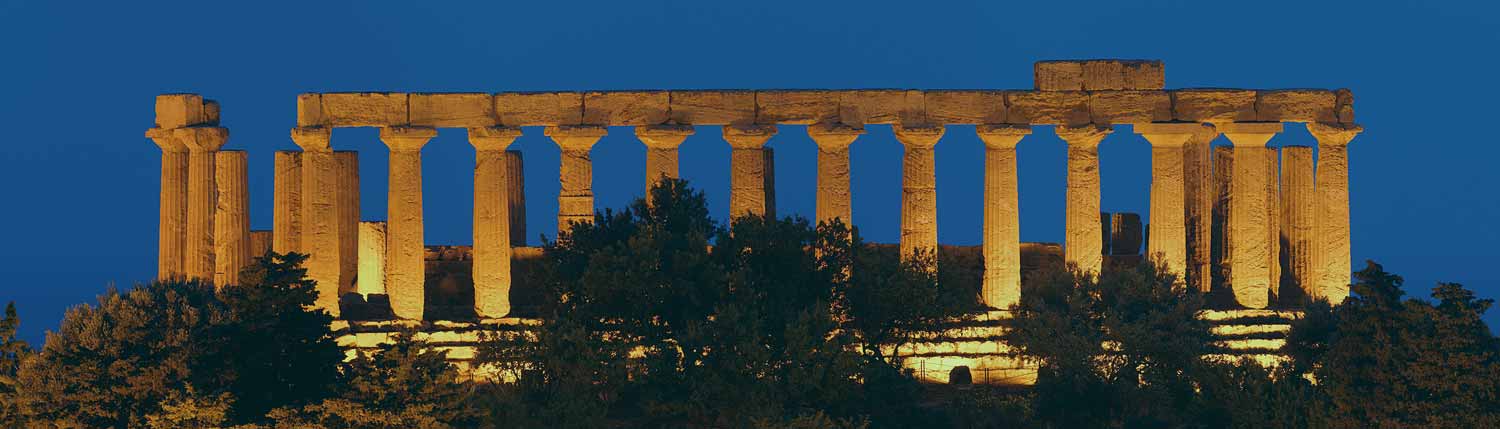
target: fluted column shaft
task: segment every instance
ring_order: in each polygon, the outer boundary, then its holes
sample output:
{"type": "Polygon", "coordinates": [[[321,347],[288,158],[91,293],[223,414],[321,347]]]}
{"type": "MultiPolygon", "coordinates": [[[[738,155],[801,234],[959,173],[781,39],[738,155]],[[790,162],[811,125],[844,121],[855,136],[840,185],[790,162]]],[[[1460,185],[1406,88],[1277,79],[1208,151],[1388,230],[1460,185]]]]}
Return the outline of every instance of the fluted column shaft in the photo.
{"type": "Polygon", "coordinates": [[[766,164],[767,158],[764,151],[764,145],[778,131],[774,125],[741,126],[733,125],[725,125],[722,130],[724,139],[728,142],[731,148],[730,170],[731,174],[731,185],[729,217],[731,220],[743,216],[752,215],[774,217],[767,189],[769,171],[766,164]]]}
{"type": "Polygon", "coordinates": [[[497,318],[506,316],[510,312],[511,264],[510,204],[509,197],[510,172],[505,149],[522,133],[518,128],[470,128],[469,139],[476,151],[476,166],[474,172],[473,255],[472,275],[474,283],[474,302],[476,314],[483,318],[497,318]]]}
{"type": "Polygon", "coordinates": [[[685,139],[694,133],[692,125],[655,125],[635,127],[637,136],[647,147],[646,166],[645,196],[648,203],[652,201],[651,190],[661,181],[667,179],[675,179],[679,177],[678,149],[685,139]]]}
{"type": "Polygon", "coordinates": [[[1151,166],[1152,176],[1149,198],[1150,202],[1149,223],[1150,237],[1147,248],[1147,257],[1158,258],[1168,271],[1177,276],[1178,284],[1184,284],[1188,264],[1186,228],[1186,204],[1184,178],[1184,147],[1203,127],[1195,123],[1136,124],[1135,131],[1143,136],[1151,145],[1152,162],[1151,166]]]}
{"type": "Polygon", "coordinates": [[[1280,239],[1285,245],[1282,254],[1284,277],[1290,280],[1307,298],[1321,297],[1321,291],[1314,287],[1318,284],[1313,263],[1316,252],[1316,238],[1317,201],[1315,193],[1312,146],[1288,146],[1282,148],[1280,183],[1281,218],[1280,239]]]}
{"type": "Polygon", "coordinates": [[[424,314],[425,292],[425,254],[422,189],[421,150],[429,140],[437,134],[436,129],[421,127],[389,127],[380,129],[380,137],[390,151],[388,192],[386,286],[392,310],[397,318],[421,320],[424,314]]]}
{"type": "Polygon", "coordinates": [[[1214,189],[1212,177],[1212,150],[1211,143],[1218,135],[1217,129],[1204,123],[1184,147],[1184,197],[1186,201],[1184,219],[1188,265],[1185,277],[1188,285],[1202,292],[1210,291],[1213,277],[1211,257],[1212,241],[1212,215],[1214,200],[1214,189]]]}
{"type": "Polygon", "coordinates": [[[941,126],[915,127],[899,125],[893,127],[897,140],[904,145],[902,184],[902,217],[900,245],[903,259],[922,255],[932,260],[930,268],[936,270],[937,234],[937,202],[934,149],[946,129],[941,126]]]}
{"type": "Polygon", "coordinates": [[[560,178],[558,224],[559,240],[568,229],[570,224],[575,222],[588,223],[593,221],[592,167],[590,152],[594,144],[607,134],[607,128],[600,126],[556,126],[546,128],[545,134],[553,139],[561,150],[559,174],[560,178]]]}
{"type": "Polygon", "coordinates": [[[508,201],[508,207],[510,218],[509,224],[511,245],[515,247],[526,246],[527,239],[524,172],[524,160],[521,152],[516,150],[509,150],[505,152],[507,170],[506,197],[508,201]]]}
{"type": "Polygon", "coordinates": [[[215,180],[216,186],[216,212],[214,218],[215,271],[213,278],[215,284],[221,286],[239,284],[239,271],[250,264],[252,255],[249,240],[249,225],[247,177],[247,154],[243,151],[221,151],[216,154],[215,164],[216,170],[215,180]]]}
{"type": "Polygon", "coordinates": [[[849,147],[859,135],[865,134],[863,129],[842,124],[815,124],[808,127],[807,132],[818,147],[817,166],[817,187],[815,217],[818,223],[830,222],[839,218],[845,226],[852,225],[852,205],[850,189],[851,169],[849,159],[849,147]]]}
{"type": "Polygon", "coordinates": [[[1268,170],[1264,160],[1267,142],[1283,129],[1281,123],[1227,123],[1216,126],[1233,145],[1234,160],[1231,173],[1228,236],[1230,272],[1228,282],[1238,303],[1245,307],[1257,309],[1269,306],[1273,283],[1273,246],[1270,239],[1270,196],[1266,191],[1274,173],[1268,170]]]}
{"type": "Polygon", "coordinates": [[[158,243],[158,271],[157,278],[161,280],[184,277],[185,273],[184,268],[187,214],[187,179],[189,167],[189,154],[187,146],[177,139],[169,129],[152,128],[145,134],[162,150],[158,243]]]}
{"type": "Polygon", "coordinates": [[[188,127],[173,130],[174,136],[189,148],[187,197],[188,201],[184,269],[186,277],[212,280],[214,273],[213,219],[216,206],[215,195],[215,158],[217,152],[227,140],[228,132],[226,128],[212,127],[188,127]]]}
{"type": "Polygon", "coordinates": [[[335,151],[334,155],[338,165],[338,177],[337,181],[338,193],[338,223],[340,280],[339,295],[355,292],[358,269],[358,224],[360,220],[360,194],[358,153],[354,151],[335,151]]]}
{"type": "Polygon", "coordinates": [[[1099,159],[1097,149],[1103,138],[1112,132],[1110,128],[1094,125],[1078,127],[1059,126],[1056,130],[1058,136],[1067,143],[1067,175],[1065,224],[1066,228],[1064,248],[1065,261],[1074,265],[1081,271],[1097,274],[1103,269],[1103,230],[1099,219],[1100,210],[1099,159]]]}
{"type": "Polygon", "coordinates": [[[291,151],[277,151],[274,156],[273,235],[272,250],[277,253],[301,252],[302,238],[302,178],[303,174],[301,152],[291,151]]]}
{"type": "Polygon", "coordinates": [[[979,125],[977,131],[986,148],[983,199],[983,254],[984,268],[981,295],[982,303],[993,308],[1006,309],[1020,301],[1020,239],[1016,147],[1020,140],[1031,133],[1030,127],[1006,125],[979,125]]]}
{"type": "Polygon", "coordinates": [[[331,146],[331,133],[328,128],[294,128],[291,133],[292,139],[303,151],[300,156],[302,177],[301,182],[302,227],[300,244],[298,251],[309,256],[304,264],[309,279],[315,281],[319,295],[316,301],[316,307],[323,309],[335,317],[340,315],[339,298],[340,286],[343,282],[340,262],[341,244],[339,238],[339,166],[331,146]]]}
{"type": "Polygon", "coordinates": [[[361,295],[367,297],[372,294],[386,294],[385,282],[386,234],[386,223],[378,221],[363,221],[359,223],[358,277],[356,284],[357,290],[361,295]]]}
{"type": "Polygon", "coordinates": [[[1318,239],[1319,255],[1316,262],[1321,280],[1319,288],[1330,303],[1338,304],[1348,297],[1352,271],[1348,165],[1347,144],[1362,131],[1362,127],[1352,124],[1334,124],[1308,123],[1308,129],[1318,142],[1318,154],[1315,183],[1318,199],[1318,239]]]}

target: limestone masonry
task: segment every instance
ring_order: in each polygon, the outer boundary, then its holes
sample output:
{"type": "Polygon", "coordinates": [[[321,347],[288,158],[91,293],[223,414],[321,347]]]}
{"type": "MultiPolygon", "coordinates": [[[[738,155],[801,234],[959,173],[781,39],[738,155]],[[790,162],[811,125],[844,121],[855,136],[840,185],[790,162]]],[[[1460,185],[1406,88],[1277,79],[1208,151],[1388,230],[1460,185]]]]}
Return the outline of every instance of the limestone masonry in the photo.
{"type": "MultiPolygon", "coordinates": [[[[817,146],[816,221],[851,219],[850,151],[871,124],[889,124],[904,149],[899,253],[902,257],[939,252],[935,153],[942,138],[973,125],[984,146],[983,211],[982,245],[974,252],[985,304],[1000,310],[1020,300],[1023,259],[1054,254],[1020,240],[1015,148],[1039,125],[1048,125],[1067,144],[1065,238],[1057,258],[1095,274],[1129,257],[1158,259],[1187,286],[1218,294],[1227,334],[1260,328],[1232,325],[1235,313],[1297,306],[1303,297],[1344,300],[1351,276],[1347,146],[1362,129],[1353,122],[1353,94],[1346,89],[1165,89],[1164,66],[1159,60],[1038,61],[1032,90],[708,90],[487,93],[308,93],[297,96],[297,121],[289,137],[302,150],[275,152],[274,231],[249,231],[246,152],[224,149],[229,131],[219,126],[220,105],[192,93],[157,96],[155,125],[145,133],[162,151],[158,270],[160,278],[198,278],[229,285],[238,281],[238,269],[266,250],[309,254],[306,268],[321,290],[318,306],[351,323],[348,335],[381,331],[379,327],[455,319],[460,333],[492,325],[526,326],[513,300],[523,300],[527,260],[538,253],[525,246],[525,197],[522,184],[523,154],[507,149],[524,127],[538,127],[560,147],[558,228],[594,219],[591,148],[605,135],[628,125],[648,150],[642,189],[678,174],[678,148],[697,126],[719,126],[730,149],[730,216],[775,215],[774,162],[767,142],[791,124],[803,125],[817,146]],[[472,248],[433,248],[423,241],[422,149],[439,128],[465,128],[476,151],[472,248]],[[1107,213],[1101,208],[1098,147],[1123,129],[1124,125],[1150,143],[1149,225],[1133,214],[1107,213]],[[384,222],[360,222],[359,162],[354,152],[334,150],[332,128],[375,127],[389,152],[388,212],[384,222]],[[1319,147],[1268,146],[1288,122],[1304,123],[1319,147]]],[[[989,356],[1004,346],[972,338],[989,356]]],[[[1295,317],[1295,313],[1273,312],[1245,317],[1295,317]]],[[[943,356],[980,353],[960,347],[943,356]]]]}

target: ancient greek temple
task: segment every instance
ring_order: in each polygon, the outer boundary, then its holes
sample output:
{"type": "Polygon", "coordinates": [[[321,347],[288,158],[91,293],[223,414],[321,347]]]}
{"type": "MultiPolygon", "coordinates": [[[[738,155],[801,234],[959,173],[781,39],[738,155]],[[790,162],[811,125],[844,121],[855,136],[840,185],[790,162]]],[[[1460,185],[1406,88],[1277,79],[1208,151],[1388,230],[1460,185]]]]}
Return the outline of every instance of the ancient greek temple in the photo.
{"type": "Polygon", "coordinates": [[[440,128],[464,128],[475,150],[473,244],[464,254],[472,281],[472,310],[479,319],[503,318],[512,312],[513,260],[536,249],[524,247],[524,196],[520,184],[523,154],[507,149],[526,127],[537,127],[561,148],[557,218],[560,228],[594,219],[591,148],[607,133],[633,132],[647,150],[643,190],[659,179],[678,176],[678,148],[689,135],[717,125],[731,150],[730,216],[775,214],[774,162],[766,143],[779,133],[804,128],[817,147],[816,221],[851,220],[850,151],[871,124],[888,124],[904,148],[899,252],[904,256],[938,248],[934,152],[951,125],[973,125],[984,146],[983,204],[981,300],[999,310],[1019,300],[1023,246],[1019,233],[1016,148],[1040,124],[1067,143],[1065,232],[1061,258],[1085,271],[1099,272],[1111,252],[1109,215],[1101,216],[1098,147],[1123,124],[1150,143],[1150,184],[1144,256],[1159,260],[1190,288],[1225,290],[1239,309],[1272,309],[1290,293],[1337,302],[1347,296],[1351,277],[1347,145],[1362,129],[1354,123],[1351,92],[1345,89],[1165,89],[1164,66],[1159,60],[1038,61],[1031,90],[706,90],[491,93],[307,93],[297,97],[297,122],[289,134],[301,151],[275,152],[274,230],[249,231],[246,152],[222,149],[230,134],[219,123],[220,105],[192,94],[161,95],[156,100],[156,125],[145,133],[162,149],[158,276],[210,279],[219,284],[236,283],[238,270],[265,250],[308,253],[307,270],[320,289],[319,306],[340,315],[340,296],[354,292],[385,295],[394,319],[423,320],[431,264],[443,252],[424,243],[421,151],[440,128]],[[388,213],[384,222],[361,222],[358,166],[355,152],[335,150],[330,131],[338,127],[375,127],[389,152],[388,213]],[[1288,122],[1304,123],[1318,147],[1270,145],[1288,122]]]}

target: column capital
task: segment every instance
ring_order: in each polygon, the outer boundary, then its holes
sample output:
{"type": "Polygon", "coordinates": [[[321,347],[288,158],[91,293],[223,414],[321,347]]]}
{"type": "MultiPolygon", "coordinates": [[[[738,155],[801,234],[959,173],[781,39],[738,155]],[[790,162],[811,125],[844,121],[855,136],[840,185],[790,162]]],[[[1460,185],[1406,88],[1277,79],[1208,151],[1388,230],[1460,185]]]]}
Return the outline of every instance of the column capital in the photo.
{"type": "Polygon", "coordinates": [[[1201,123],[1199,128],[1195,132],[1191,141],[1197,143],[1206,143],[1212,141],[1219,135],[1219,131],[1214,125],[1207,123],[1201,123]]]}
{"type": "Polygon", "coordinates": [[[676,149],[689,136],[696,132],[691,125],[651,125],[649,126],[636,126],[635,131],[636,135],[648,148],[659,149],[676,149]]]}
{"type": "Polygon", "coordinates": [[[145,133],[146,137],[152,139],[155,144],[164,152],[168,152],[179,153],[188,151],[188,147],[176,138],[173,134],[172,129],[154,128],[150,128],[145,133]]]}
{"type": "Polygon", "coordinates": [[[982,124],[976,126],[976,132],[985,145],[987,149],[1012,149],[1016,147],[1021,139],[1032,133],[1031,127],[1024,125],[1002,124],[982,124]]]}
{"type": "Polygon", "coordinates": [[[944,134],[945,127],[941,125],[908,127],[900,124],[893,124],[892,128],[898,141],[908,148],[930,149],[934,147],[944,134]]]}
{"type": "Polygon", "coordinates": [[[189,151],[195,152],[216,151],[226,143],[229,136],[228,128],[216,127],[185,127],[171,130],[174,138],[187,147],[189,151]]]}
{"type": "Polygon", "coordinates": [[[1356,124],[1338,124],[1309,122],[1307,126],[1308,131],[1314,136],[1320,146],[1346,146],[1355,136],[1363,131],[1362,127],[1356,124]]]}
{"type": "Polygon", "coordinates": [[[470,143],[476,148],[476,151],[505,151],[512,142],[518,137],[522,135],[521,129],[516,127],[475,127],[467,129],[470,143]]]}
{"type": "Polygon", "coordinates": [[[777,133],[777,127],[773,125],[725,125],[722,129],[723,137],[733,149],[758,149],[764,146],[769,139],[777,133]]]}
{"type": "Polygon", "coordinates": [[[608,134],[606,127],[589,125],[562,125],[545,127],[544,133],[555,141],[563,151],[588,151],[601,138],[608,134]]]}
{"type": "Polygon", "coordinates": [[[865,132],[862,126],[852,126],[840,123],[819,123],[807,126],[807,132],[810,138],[823,150],[841,150],[848,147],[852,142],[865,132]]]}
{"type": "Polygon", "coordinates": [[[1147,123],[1143,124],[1134,124],[1133,131],[1143,136],[1151,146],[1168,148],[1181,147],[1201,132],[1203,126],[1197,123],[1147,123]]]}
{"type": "Polygon", "coordinates": [[[298,127],[291,129],[291,137],[295,143],[305,152],[331,152],[331,129],[320,127],[298,127]]]}
{"type": "Polygon", "coordinates": [[[437,135],[437,129],[429,127],[414,127],[401,126],[397,127],[381,127],[379,137],[392,152],[419,152],[428,141],[437,135]]]}
{"type": "Polygon", "coordinates": [[[1269,140],[1283,130],[1283,124],[1279,122],[1231,122],[1229,123],[1215,124],[1216,129],[1230,140],[1231,145],[1235,147],[1264,147],[1269,140]]]}
{"type": "Polygon", "coordinates": [[[1056,126],[1055,133],[1070,146],[1077,146],[1091,148],[1099,145],[1104,137],[1112,133],[1112,128],[1095,124],[1090,124],[1079,126],[1056,126]]]}

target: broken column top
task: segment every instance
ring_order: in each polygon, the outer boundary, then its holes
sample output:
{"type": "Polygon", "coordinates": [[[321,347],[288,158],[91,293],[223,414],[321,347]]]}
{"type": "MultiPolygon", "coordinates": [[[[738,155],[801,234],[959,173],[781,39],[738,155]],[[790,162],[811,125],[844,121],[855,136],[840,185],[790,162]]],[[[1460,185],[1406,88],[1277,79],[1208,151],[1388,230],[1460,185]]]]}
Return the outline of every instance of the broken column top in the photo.
{"type": "Polygon", "coordinates": [[[163,94],[156,97],[155,108],[156,115],[155,120],[156,128],[167,129],[179,128],[191,126],[214,126],[219,124],[220,107],[216,101],[203,99],[199,94],[163,94]]]}
{"type": "Polygon", "coordinates": [[[1063,60],[1041,61],[1034,64],[1035,82],[1035,90],[1042,91],[1155,90],[1164,89],[1164,66],[1161,60],[1094,59],[1092,60],[1063,60]]]}

